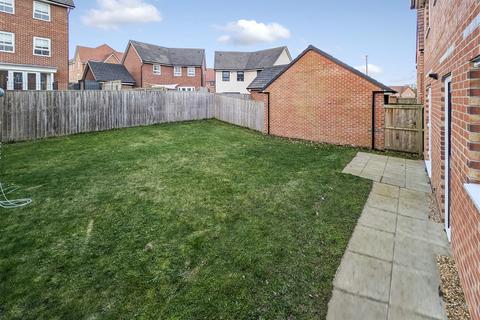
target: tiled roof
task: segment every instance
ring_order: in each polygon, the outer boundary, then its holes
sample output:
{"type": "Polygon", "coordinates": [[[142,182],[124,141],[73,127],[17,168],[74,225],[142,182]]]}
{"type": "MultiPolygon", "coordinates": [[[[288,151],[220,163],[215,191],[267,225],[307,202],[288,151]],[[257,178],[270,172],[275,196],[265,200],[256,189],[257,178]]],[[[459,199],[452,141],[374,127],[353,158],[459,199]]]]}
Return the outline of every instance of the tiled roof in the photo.
{"type": "Polygon", "coordinates": [[[116,57],[121,61],[123,53],[115,51],[115,50],[106,44],[104,44],[94,48],[87,47],[81,46],[77,46],[77,54],[79,55],[81,63],[85,63],[89,61],[104,62],[111,54],[115,54],[116,57]]]}
{"type": "Polygon", "coordinates": [[[205,61],[205,49],[177,48],[170,48],[134,41],[130,41],[130,44],[133,45],[140,57],[144,63],[157,63],[162,65],[179,66],[203,66],[205,61]]]}
{"type": "Polygon", "coordinates": [[[88,65],[96,81],[100,81],[102,82],[107,81],[111,81],[120,80],[124,83],[133,84],[136,82],[135,81],[123,64],[112,64],[100,62],[89,61],[88,65]]]}
{"type": "Polygon", "coordinates": [[[288,53],[287,47],[280,47],[254,52],[233,52],[219,51],[215,52],[215,70],[249,70],[262,69],[274,66],[275,63],[283,52],[285,49],[288,53]]]}
{"type": "Polygon", "coordinates": [[[266,68],[261,72],[258,75],[248,87],[247,89],[254,90],[260,90],[264,88],[266,84],[270,82],[273,79],[286,68],[289,66],[287,65],[279,65],[281,66],[277,66],[266,68]]]}

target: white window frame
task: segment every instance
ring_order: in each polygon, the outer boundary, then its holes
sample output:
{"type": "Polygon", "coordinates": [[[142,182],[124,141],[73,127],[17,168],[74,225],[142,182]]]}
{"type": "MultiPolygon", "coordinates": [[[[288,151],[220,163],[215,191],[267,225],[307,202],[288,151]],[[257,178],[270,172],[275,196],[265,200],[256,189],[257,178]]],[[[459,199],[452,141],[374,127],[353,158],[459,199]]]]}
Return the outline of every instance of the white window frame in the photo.
{"type": "Polygon", "coordinates": [[[231,73],[228,71],[222,71],[222,82],[230,82],[231,78],[231,73]],[[228,74],[228,81],[227,79],[226,81],[224,76],[227,72],[228,74]]]}
{"type": "Polygon", "coordinates": [[[179,87],[178,86],[177,91],[188,92],[193,92],[195,91],[195,87],[179,87]]]}
{"type": "Polygon", "coordinates": [[[182,75],[182,67],[180,66],[174,66],[174,76],[177,77],[181,77],[182,75]]]}
{"type": "Polygon", "coordinates": [[[162,73],[161,69],[161,65],[157,64],[154,64],[152,68],[152,71],[154,75],[161,75],[162,73]],[[155,69],[158,67],[158,70],[155,69]]]}
{"type": "Polygon", "coordinates": [[[187,76],[190,77],[195,77],[196,73],[196,68],[194,67],[188,67],[187,70],[187,76]]]}
{"type": "Polygon", "coordinates": [[[46,21],[50,22],[51,20],[51,8],[50,4],[42,2],[36,1],[34,1],[33,4],[33,18],[37,20],[46,21]],[[47,19],[43,19],[35,16],[36,10],[36,6],[38,5],[43,5],[47,6],[48,10],[48,21],[47,19]]]}
{"type": "MultiPolygon", "coordinates": [[[[15,0],[11,0],[12,4],[11,3],[12,11],[13,12],[3,11],[5,10],[0,10],[0,12],[10,14],[15,14],[15,0]]],[[[9,1],[7,0],[2,0],[5,1],[9,1]]]]}
{"type": "Polygon", "coordinates": [[[11,35],[12,37],[12,44],[13,50],[11,51],[4,50],[0,50],[0,52],[11,53],[15,53],[15,34],[10,32],[0,31],[0,35],[1,34],[11,35]]]}
{"type": "Polygon", "coordinates": [[[51,57],[52,52],[51,43],[51,39],[47,38],[37,37],[33,37],[33,55],[37,56],[46,57],[51,57]],[[36,46],[35,42],[37,41],[35,40],[47,40],[48,42],[49,53],[48,55],[36,54],[35,52],[36,46]]]}

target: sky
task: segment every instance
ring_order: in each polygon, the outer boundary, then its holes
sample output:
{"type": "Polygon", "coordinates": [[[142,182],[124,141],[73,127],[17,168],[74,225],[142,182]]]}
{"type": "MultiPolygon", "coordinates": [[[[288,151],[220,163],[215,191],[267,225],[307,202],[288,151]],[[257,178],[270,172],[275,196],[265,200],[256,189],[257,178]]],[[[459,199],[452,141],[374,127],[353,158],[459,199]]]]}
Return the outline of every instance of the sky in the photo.
{"type": "Polygon", "coordinates": [[[369,75],[387,85],[413,84],[415,80],[415,48],[416,16],[414,11],[409,10],[409,0],[292,0],[238,0],[234,1],[207,0],[203,1],[185,0],[181,1],[163,0],[75,0],[76,7],[70,14],[70,57],[74,55],[76,45],[93,47],[106,43],[118,51],[124,51],[129,39],[170,47],[201,48],[206,49],[207,67],[213,67],[214,51],[253,51],[286,45],[294,58],[311,44],[356,68],[365,69],[365,56],[368,55],[369,75]]]}

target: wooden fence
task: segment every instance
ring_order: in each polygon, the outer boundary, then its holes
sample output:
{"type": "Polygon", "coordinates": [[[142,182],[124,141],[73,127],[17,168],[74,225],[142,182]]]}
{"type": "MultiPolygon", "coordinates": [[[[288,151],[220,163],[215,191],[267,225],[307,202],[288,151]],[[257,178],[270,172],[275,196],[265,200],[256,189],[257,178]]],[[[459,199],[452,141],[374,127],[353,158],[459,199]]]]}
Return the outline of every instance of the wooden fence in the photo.
{"type": "Polygon", "coordinates": [[[29,91],[25,92],[7,92],[4,98],[0,98],[0,142],[11,142],[28,140],[121,128],[171,122],[217,118],[226,122],[260,131],[263,131],[263,103],[259,102],[223,96],[207,93],[145,91],[29,91]]]}
{"type": "Polygon", "coordinates": [[[389,150],[400,151],[423,154],[423,107],[420,105],[392,105],[385,105],[385,149],[389,150]]]}

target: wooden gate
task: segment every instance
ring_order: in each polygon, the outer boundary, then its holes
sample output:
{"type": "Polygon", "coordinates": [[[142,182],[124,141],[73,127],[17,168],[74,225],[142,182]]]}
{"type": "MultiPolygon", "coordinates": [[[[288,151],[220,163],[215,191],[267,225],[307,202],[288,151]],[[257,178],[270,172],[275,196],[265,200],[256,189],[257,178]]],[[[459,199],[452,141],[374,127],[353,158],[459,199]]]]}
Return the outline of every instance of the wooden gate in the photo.
{"type": "Polygon", "coordinates": [[[419,105],[407,104],[403,105],[399,104],[391,104],[389,105],[385,105],[385,149],[390,150],[414,153],[423,154],[423,106],[419,105]]]}

